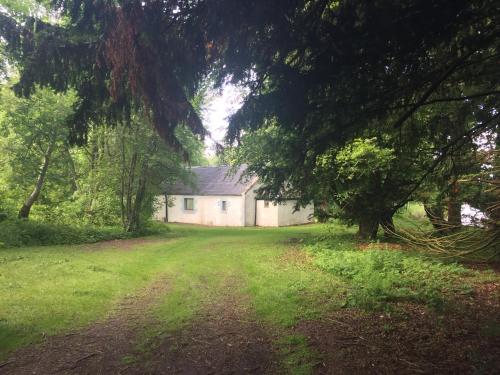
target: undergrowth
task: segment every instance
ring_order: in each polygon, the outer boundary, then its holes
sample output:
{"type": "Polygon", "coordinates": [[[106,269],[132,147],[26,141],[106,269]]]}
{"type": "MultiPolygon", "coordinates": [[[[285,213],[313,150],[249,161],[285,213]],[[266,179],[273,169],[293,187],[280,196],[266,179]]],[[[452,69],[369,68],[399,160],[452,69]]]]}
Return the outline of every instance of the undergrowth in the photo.
{"type": "Polygon", "coordinates": [[[442,308],[449,294],[467,292],[468,286],[457,282],[459,278],[471,272],[460,265],[455,263],[446,263],[397,250],[372,249],[362,250],[357,249],[353,244],[342,244],[325,241],[320,241],[313,245],[308,246],[308,251],[313,254],[314,264],[321,269],[342,279],[349,285],[349,291],[345,305],[351,307],[357,307],[370,310],[386,308],[390,308],[390,302],[413,302],[422,303],[438,309],[442,308]]]}
{"type": "Polygon", "coordinates": [[[161,224],[151,223],[141,231],[133,232],[124,232],[121,227],[108,227],[84,226],[49,223],[40,222],[33,220],[5,220],[0,223],[0,248],[47,245],[65,245],[72,244],[93,243],[101,241],[117,239],[124,239],[155,234],[169,230],[166,226],[161,224]]]}

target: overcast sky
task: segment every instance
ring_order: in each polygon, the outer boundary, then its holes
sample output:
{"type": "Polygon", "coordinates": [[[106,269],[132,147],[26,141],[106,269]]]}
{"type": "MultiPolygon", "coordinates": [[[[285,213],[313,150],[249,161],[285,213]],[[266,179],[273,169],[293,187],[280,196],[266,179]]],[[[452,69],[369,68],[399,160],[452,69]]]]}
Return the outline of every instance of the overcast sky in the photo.
{"type": "Polygon", "coordinates": [[[207,155],[211,155],[215,154],[214,141],[222,143],[225,135],[228,123],[228,117],[241,107],[244,96],[244,92],[242,88],[229,84],[225,84],[221,91],[211,92],[208,99],[207,104],[203,109],[202,118],[203,116],[203,122],[206,128],[211,134],[211,138],[207,137],[205,142],[207,147],[206,152],[207,155]]]}

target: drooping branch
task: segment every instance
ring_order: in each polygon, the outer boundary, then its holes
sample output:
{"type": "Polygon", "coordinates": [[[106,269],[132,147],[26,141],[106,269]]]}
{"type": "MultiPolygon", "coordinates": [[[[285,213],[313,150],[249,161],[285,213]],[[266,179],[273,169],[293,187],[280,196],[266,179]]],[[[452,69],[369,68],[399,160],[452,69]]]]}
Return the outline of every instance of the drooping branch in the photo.
{"type": "Polygon", "coordinates": [[[91,124],[130,122],[134,112],[141,110],[149,116],[152,124],[167,144],[178,150],[183,150],[175,135],[175,128],[180,124],[187,126],[194,134],[203,137],[206,132],[198,115],[190,102],[200,78],[207,71],[206,48],[202,27],[186,29],[181,16],[158,2],[125,1],[119,6],[113,1],[93,3],[74,1],[61,1],[59,5],[71,16],[72,22],[59,26],[28,18],[20,23],[0,13],[0,34],[8,43],[8,51],[15,56],[21,70],[20,82],[16,87],[17,94],[29,96],[36,84],[49,86],[58,91],[65,91],[74,87],[80,99],[76,104],[73,117],[67,122],[71,129],[71,141],[81,144],[85,142],[87,130],[91,124]]]}
{"type": "Polygon", "coordinates": [[[488,128],[493,123],[500,117],[500,113],[498,113],[493,116],[487,121],[478,124],[460,136],[453,139],[446,145],[439,150],[437,157],[433,160],[432,164],[428,167],[423,175],[417,180],[412,189],[411,188],[404,198],[398,204],[394,206],[394,212],[396,211],[405,205],[413,194],[419,189],[424,182],[448,156],[450,150],[471,137],[481,131],[488,128]]]}

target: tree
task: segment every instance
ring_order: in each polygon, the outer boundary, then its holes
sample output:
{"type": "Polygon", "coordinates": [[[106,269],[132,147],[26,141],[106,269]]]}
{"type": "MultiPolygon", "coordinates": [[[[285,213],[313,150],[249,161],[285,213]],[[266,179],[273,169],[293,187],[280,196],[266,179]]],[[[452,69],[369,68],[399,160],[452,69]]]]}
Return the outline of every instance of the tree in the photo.
{"type": "MultiPolygon", "coordinates": [[[[411,149],[397,146],[401,142],[410,144],[413,137],[421,137],[422,144],[427,141],[429,150],[425,153],[428,167],[411,184],[399,205],[404,204],[439,166],[465,145],[464,141],[496,128],[498,121],[499,88],[498,71],[493,65],[498,49],[497,27],[492,24],[496,17],[492,1],[442,3],[417,1],[397,2],[376,1],[368,3],[313,1],[282,18],[282,12],[255,29],[243,27],[234,37],[238,45],[237,56],[228,55],[223,72],[232,74],[235,80],[245,85],[251,91],[243,106],[231,119],[228,137],[229,142],[238,141],[240,134],[267,126],[268,121],[273,121],[287,134],[292,133],[302,141],[289,144],[287,155],[291,156],[289,165],[295,168],[282,168],[279,174],[272,168],[259,170],[273,186],[274,192],[293,179],[296,191],[307,192],[314,178],[313,174],[317,158],[333,149],[339,150],[357,137],[372,137],[381,132],[388,134],[396,151],[404,155],[411,149]],[[457,120],[465,107],[470,126],[464,127],[463,121],[457,120]],[[428,134],[438,128],[434,139],[428,134]]],[[[410,152],[407,159],[419,156],[410,152]]]]}
{"type": "Polygon", "coordinates": [[[91,124],[117,124],[131,121],[133,114],[140,110],[148,116],[162,138],[174,147],[182,147],[175,136],[175,128],[183,122],[195,135],[204,135],[205,131],[197,114],[189,100],[194,94],[207,69],[211,49],[205,37],[204,24],[193,22],[192,1],[163,2],[159,1],[101,1],[63,0],[52,2],[53,6],[59,13],[59,18],[45,20],[35,16],[16,17],[9,13],[0,13],[0,34],[7,42],[7,50],[16,62],[21,72],[20,82],[16,86],[16,93],[28,96],[32,94],[36,84],[48,85],[60,93],[74,87],[80,100],[75,105],[74,115],[70,122],[72,141],[81,144],[85,142],[87,132],[91,124]]]}
{"type": "Polygon", "coordinates": [[[339,150],[332,150],[318,158],[317,173],[322,177],[328,179],[328,183],[334,185],[333,195],[335,203],[342,209],[337,215],[351,224],[355,223],[359,224],[359,237],[363,239],[374,239],[377,233],[378,226],[386,220],[393,230],[392,219],[393,213],[387,212],[398,199],[392,193],[398,190],[397,186],[393,187],[394,180],[391,175],[394,171],[393,165],[396,159],[395,150],[377,145],[377,138],[369,139],[355,139],[353,143],[339,150]],[[389,220],[384,219],[389,215],[389,220]]]}
{"type": "MultiPolygon", "coordinates": [[[[64,210],[72,217],[93,224],[102,226],[111,225],[121,225],[125,231],[137,231],[143,228],[154,212],[156,197],[163,194],[165,185],[179,179],[187,178],[188,173],[180,155],[171,148],[167,147],[151,127],[147,127],[147,119],[136,113],[131,124],[123,124],[112,127],[100,126],[89,132],[87,145],[75,148],[75,166],[78,171],[78,190],[73,194],[73,199],[68,201],[64,210]]],[[[204,144],[185,128],[178,128],[177,133],[180,141],[189,154],[190,160],[197,161],[204,144]]]]}
{"type": "Polygon", "coordinates": [[[24,197],[18,213],[19,218],[28,219],[33,205],[37,202],[48,179],[57,179],[66,170],[64,166],[68,161],[61,150],[67,149],[67,138],[68,130],[65,126],[65,121],[72,112],[73,95],[58,94],[46,89],[39,89],[28,99],[16,98],[6,87],[2,87],[0,99],[3,114],[0,118],[0,125],[5,139],[2,145],[2,150],[5,154],[5,166],[9,170],[3,172],[8,174],[7,181],[17,187],[15,190],[24,197]],[[52,168],[55,163],[59,168],[52,168]]]}
{"type": "MultiPolygon", "coordinates": [[[[72,124],[75,141],[84,142],[89,124],[130,122],[135,113],[142,112],[149,118],[164,140],[179,147],[174,128],[184,121],[195,134],[203,135],[204,131],[193,107],[189,101],[199,84],[210,72],[219,86],[229,76],[233,83],[244,85],[249,93],[242,108],[231,118],[227,141],[233,146],[242,135],[274,123],[287,138],[286,154],[289,158],[283,167],[257,168],[275,196],[286,190],[307,192],[314,177],[317,159],[333,150],[341,150],[353,139],[379,137],[379,127],[396,143],[425,127],[432,129],[425,113],[430,109],[437,113],[443,103],[466,104],[474,126],[464,129],[460,121],[448,125],[455,129],[445,143],[430,142],[435,159],[421,176],[414,179],[399,205],[403,204],[466,139],[496,129],[499,117],[500,77],[496,62],[499,48],[499,15],[495,0],[462,0],[447,2],[377,0],[368,2],[323,0],[251,0],[243,2],[224,0],[213,2],[185,0],[159,1],[122,0],[115,1],[56,0],[54,4],[61,14],[60,22],[45,22],[29,18],[20,22],[10,15],[0,14],[0,33],[8,43],[8,51],[23,69],[17,92],[28,95],[35,84],[49,85],[58,90],[74,87],[80,97],[72,124]]],[[[462,105],[446,107],[451,117],[458,118],[462,105]]],[[[398,154],[408,149],[388,146],[398,154]]]]}

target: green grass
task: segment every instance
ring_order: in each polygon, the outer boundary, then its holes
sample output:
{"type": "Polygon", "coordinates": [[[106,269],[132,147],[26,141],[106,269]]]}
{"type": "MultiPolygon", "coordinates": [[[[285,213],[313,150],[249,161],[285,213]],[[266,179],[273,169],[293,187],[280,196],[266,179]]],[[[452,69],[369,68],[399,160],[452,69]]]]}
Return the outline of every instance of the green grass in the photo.
{"type": "Polygon", "coordinates": [[[295,335],[285,335],[276,341],[280,349],[280,355],[284,358],[282,362],[284,366],[288,371],[288,373],[294,374],[296,375],[309,374],[313,372],[314,365],[318,363],[320,357],[318,353],[314,353],[308,346],[307,338],[302,335],[293,334],[295,335]]]}
{"type": "Polygon", "coordinates": [[[321,269],[344,281],[348,285],[349,291],[346,301],[346,306],[361,308],[370,310],[391,307],[390,302],[415,302],[422,303],[435,308],[442,308],[448,296],[454,293],[462,293],[470,290],[468,283],[460,282],[465,276],[474,276],[474,272],[468,270],[456,263],[446,263],[416,254],[393,250],[376,248],[361,250],[352,245],[333,243],[329,241],[322,241],[308,247],[315,259],[314,263],[321,269]]]}
{"type": "Polygon", "coordinates": [[[431,230],[432,226],[429,220],[426,215],[423,204],[418,202],[409,202],[394,215],[394,222],[397,228],[400,227],[404,227],[408,229],[414,229],[418,228],[422,230],[431,230]]]}
{"type": "Polygon", "coordinates": [[[104,251],[88,250],[83,246],[66,246],[27,248],[0,250],[0,353],[40,339],[42,336],[54,334],[63,330],[80,327],[104,315],[116,303],[132,291],[146,285],[162,268],[162,262],[166,255],[165,244],[148,246],[131,251],[109,248],[104,251]]]}
{"type": "MultiPolygon", "coordinates": [[[[248,305],[251,317],[264,323],[277,334],[275,345],[283,358],[283,365],[295,373],[309,373],[317,357],[307,346],[305,338],[297,336],[292,327],[301,320],[319,318],[325,313],[347,306],[370,309],[384,307],[401,299],[437,306],[453,291],[466,289],[474,276],[467,273],[462,267],[393,250],[358,251],[352,238],[353,230],[337,224],[327,225],[314,225],[283,228],[208,228],[193,226],[170,225],[171,231],[158,238],[156,242],[145,242],[128,249],[101,247],[90,251],[86,245],[15,248],[0,250],[0,357],[17,348],[40,340],[46,335],[51,335],[84,326],[104,316],[126,296],[132,295],[162,275],[168,282],[167,292],[151,310],[160,323],[147,327],[139,344],[144,351],[150,349],[159,335],[184,327],[208,303],[228,293],[238,295],[248,305]],[[308,243],[309,252],[304,249],[303,243],[308,243]]],[[[124,358],[124,362],[133,361],[135,357],[124,358]]]]}

